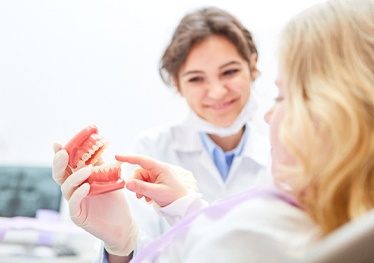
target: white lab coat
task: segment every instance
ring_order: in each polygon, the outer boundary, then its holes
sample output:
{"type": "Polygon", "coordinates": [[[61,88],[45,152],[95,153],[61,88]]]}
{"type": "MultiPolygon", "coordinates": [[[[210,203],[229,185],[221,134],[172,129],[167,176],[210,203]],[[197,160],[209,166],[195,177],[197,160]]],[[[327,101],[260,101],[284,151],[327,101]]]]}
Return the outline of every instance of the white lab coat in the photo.
{"type": "MultiPolygon", "coordinates": [[[[249,128],[249,134],[243,149],[242,155],[234,159],[226,181],[223,180],[211,157],[205,148],[198,132],[184,123],[170,127],[153,128],[144,132],[138,136],[131,149],[131,153],[143,154],[165,162],[180,166],[192,172],[197,182],[198,187],[204,198],[209,203],[244,191],[250,189],[273,183],[272,181],[269,169],[270,159],[268,137],[257,130],[254,124],[250,122],[247,127],[249,128]]],[[[129,191],[126,191],[130,208],[133,215],[141,231],[152,238],[154,238],[166,231],[169,227],[165,219],[157,215],[154,210],[152,205],[147,203],[143,200],[136,199],[135,194],[129,191]]],[[[129,167],[125,164],[122,170],[122,176],[126,178],[131,176],[133,167],[129,167]]]]}
{"type": "Polygon", "coordinates": [[[187,225],[187,229],[176,225],[175,229],[183,231],[175,231],[173,235],[167,235],[159,238],[133,260],[141,263],[154,262],[198,262],[233,262],[237,263],[254,262],[289,262],[298,258],[313,244],[321,238],[322,234],[320,227],[313,222],[305,211],[276,196],[254,196],[247,198],[251,194],[249,190],[249,195],[245,192],[243,201],[236,201],[223,206],[209,207],[196,215],[192,215],[192,222],[189,227],[183,220],[181,225],[187,225]]]}

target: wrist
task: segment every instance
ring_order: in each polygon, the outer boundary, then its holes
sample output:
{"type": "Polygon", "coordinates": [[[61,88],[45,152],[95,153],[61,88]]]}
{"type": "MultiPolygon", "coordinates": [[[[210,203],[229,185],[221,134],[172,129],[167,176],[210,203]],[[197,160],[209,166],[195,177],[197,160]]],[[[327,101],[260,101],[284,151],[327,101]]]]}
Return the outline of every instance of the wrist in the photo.
{"type": "Polygon", "coordinates": [[[132,254],[135,248],[137,243],[137,239],[138,229],[136,224],[133,220],[130,225],[129,224],[128,229],[126,237],[121,239],[122,240],[116,240],[117,244],[111,244],[104,242],[104,248],[108,253],[108,255],[122,257],[126,257],[132,254]]]}
{"type": "Polygon", "coordinates": [[[133,257],[133,252],[132,252],[127,256],[118,256],[110,254],[107,251],[107,258],[109,263],[126,263],[130,262],[130,261],[133,257]]]}

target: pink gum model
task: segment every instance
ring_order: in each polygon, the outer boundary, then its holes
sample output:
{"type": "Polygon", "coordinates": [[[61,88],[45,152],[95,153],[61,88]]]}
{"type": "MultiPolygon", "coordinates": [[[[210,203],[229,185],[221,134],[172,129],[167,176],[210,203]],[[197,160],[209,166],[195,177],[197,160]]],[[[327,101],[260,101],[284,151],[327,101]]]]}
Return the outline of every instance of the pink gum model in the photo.
{"type": "Polygon", "coordinates": [[[107,145],[102,136],[98,134],[98,130],[96,126],[92,125],[89,125],[82,130],[77,134],[66,144],[64,148],[69,155],[69,159],[68,166],[74,171],[78,170],[81,168],[90,164],[94,165],[90,176],[84,183],[90,183],[90,190],[89,195],[103,194],[104,193],[124,188],[125,182],[120,176],[120,164],[121,163],[96,165],[100,159],[102,153],[105,149],[107,145]]]}

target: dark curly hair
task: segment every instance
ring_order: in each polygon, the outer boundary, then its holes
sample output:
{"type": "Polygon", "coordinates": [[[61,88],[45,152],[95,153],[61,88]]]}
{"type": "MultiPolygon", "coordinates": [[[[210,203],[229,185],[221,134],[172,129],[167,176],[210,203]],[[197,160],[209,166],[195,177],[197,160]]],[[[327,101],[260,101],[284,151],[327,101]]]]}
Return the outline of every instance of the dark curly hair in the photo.
{"type": "Polygon", "coordinates": [[[247,61],[251,69],[252,69],[250,58],[252,54],[258,55],[257,49],[255,45],[251,34],[236,17],[221,9],[213,7],[199,9],[186,15],[180,22],[174,33],[170,43],[163,54],[160,64],[159,72],[163,81],[169,86],[175,86],[176,84],[178,72],[186,60],[191,48],[197,43],[201,42],[210,36],[215,35],[221,35],[225,37],[233,43],[242,57],[247,61]]]}

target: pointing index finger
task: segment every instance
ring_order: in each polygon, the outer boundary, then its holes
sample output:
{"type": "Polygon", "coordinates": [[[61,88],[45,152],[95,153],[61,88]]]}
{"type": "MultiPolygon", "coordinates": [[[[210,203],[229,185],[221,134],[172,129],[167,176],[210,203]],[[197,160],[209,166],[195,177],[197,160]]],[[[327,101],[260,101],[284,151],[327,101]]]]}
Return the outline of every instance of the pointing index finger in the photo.
{"type": "Polygon", "coordinates": [[[116,160],[120,161],[121,162],[126,162],[132,164],[136,164],[143,168],[144,169],[149,170],[156,173],[160,172],[162,170],[163,166],[162,162],[160,162],[152,158],[142,155],[138,155],[132,154],[134,155],[117,155],[115,156],[116,160]]]}

